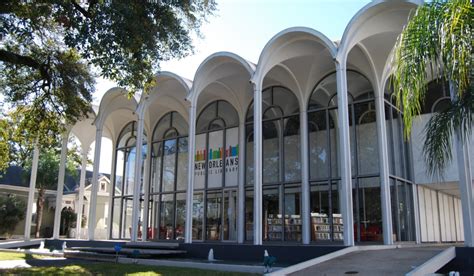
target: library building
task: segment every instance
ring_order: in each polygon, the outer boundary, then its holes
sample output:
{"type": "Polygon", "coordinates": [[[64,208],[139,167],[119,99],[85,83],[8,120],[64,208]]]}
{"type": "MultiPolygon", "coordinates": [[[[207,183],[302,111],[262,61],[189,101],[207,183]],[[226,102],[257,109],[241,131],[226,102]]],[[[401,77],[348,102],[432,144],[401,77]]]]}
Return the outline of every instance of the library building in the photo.
{"type": "MultiPolygon", "coordinates": [[[[457,173],[470,164],[453,150],[453,162],[447,168],[443,180],[428,175],[422,152],[425,123],[450,100],[449,90],[442,81],[432,78],[422,112],[414,121],[412,137],[408,141],[403,138],[403,111],[397,108],[390,84],[392,51],[398,37],[409,17],[421,2],[413,0],[399,1],[372,1],[353,16],[340,39],[335,42],[318,31],[307,27],[296,27],[283,30],[270,39],[262,50],[258,61],[247,61],[236,53],[218,52],[203,60],[192,81],[171,72],[161,72],[156,75],[156,84],[150,93],[127,98],[124,89],[114,88],[106,92],[97,110],[79,132],[93,136],[88,143],[95,141],[93,178],[88,221],[88,239],[93,239],[102,230],[108,240],[155,241],[171,241],[183,243],[225,243],[259,245],[290,245],[311,244],[352,246],[361,243],[390,244],[402,242],[468,242],[472,245],[474,220],[471,176],[467,181],[457,173]],[[105,211],[96,211],[98,187],[99,165],[103,162],[110,162],[110,197],[105,211]],[[101,138],[111,139],[113,148],[111,156],[101,156],[101,138]]],[[[471,156],[474,146],[471,138],[471,156]]]]}

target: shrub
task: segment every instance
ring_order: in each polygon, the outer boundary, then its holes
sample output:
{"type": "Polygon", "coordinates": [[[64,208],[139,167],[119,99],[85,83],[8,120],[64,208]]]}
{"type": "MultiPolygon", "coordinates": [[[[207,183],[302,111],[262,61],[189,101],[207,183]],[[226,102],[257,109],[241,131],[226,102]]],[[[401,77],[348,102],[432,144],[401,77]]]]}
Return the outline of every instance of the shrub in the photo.
{"type": "Polygon", "coordinates": [[[6,195],[0,195],[0,235],[6,234],[11,235],[16,226],[20,221],[24,219],[26,211],[26,206],[25,202],[19,199],[13,194],[6,195]]]}

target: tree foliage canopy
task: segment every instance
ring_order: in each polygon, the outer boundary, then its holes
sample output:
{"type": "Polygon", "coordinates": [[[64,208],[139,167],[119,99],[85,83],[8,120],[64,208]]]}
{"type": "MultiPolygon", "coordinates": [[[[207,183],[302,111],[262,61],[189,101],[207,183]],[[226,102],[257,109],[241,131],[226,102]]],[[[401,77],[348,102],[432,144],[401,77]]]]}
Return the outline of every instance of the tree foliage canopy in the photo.
{"type": "Polygon", "coordinates": [[[95,70],[100,76],[113,80],[132,93],[145,90],[159,67],[160,62],[172,58],[180,58],[193,52],[191,33],[199,33],[199,29],[204,20],[215,10],[215,0],[146,1],[130,0],[89,0],[85,1],[71,0],[40,0],[30,1],[4,0],[0,6],[0,85],[1,95],[11,108],[18,107],[27,111],[20,119],[20,123],[34,139],[38,138],[40,142],[46,139],[48,134],[41,128],[36,127],[45,121],[59,127],[69,124],[86,115],[90,108],[94,88],[95,70]]]}
{"type": "Polygon", "coordinates": [[[428,81],[436,79],[449,82],[452,96],[451,102],[448,108],[432,116],[425,129],[426,138],[423,150],[425,160],[432,175],[440,175],[452,158],[451,149],[451,142],[454,130],[458,131],[463,140],[467,139],[471,134],[474,110],[473,77],[474,54],[473,39],[474,30],[473,26],[474,8],[469,0],[434,0],[419,7],[402,32],[395,47],[393,63],[394,67],[393,87],[396,94],[397,104],[403,111],[406,138],[410,136],[413,119],[420,113],[422,104],[426,96],[428,81]]]}

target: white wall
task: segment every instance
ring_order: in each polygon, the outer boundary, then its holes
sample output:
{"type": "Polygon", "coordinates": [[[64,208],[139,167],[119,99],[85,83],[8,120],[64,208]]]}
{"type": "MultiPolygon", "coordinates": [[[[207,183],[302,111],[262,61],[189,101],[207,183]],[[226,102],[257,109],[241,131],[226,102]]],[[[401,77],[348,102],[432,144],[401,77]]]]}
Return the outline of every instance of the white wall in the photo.
{"type": "MultiPolygon", "coordinates": [[[[424,129],[428,121],[431,117],[431,114],[424,114],[419,116],[414,120],[412,129],[411,140],[413,158],[414,174],[414,182],[418,184],[427,184],[443,182],[455,182],[459,181],[456,150],[452,150],[452,162],[447,167],[444,173],[444,179],[434,179],[428,175],[426,165],[422,153],[424,141],[425,140],[424,129]]],[[[470,139],[470,157],[474,156],[474,132],[470,139]]],[[[474,171],[474,162],[471,162],[471,170],[474,171]]]]}
{"type": "Polygon", "coordinates": [[[461,210],[461,202],[459,198],[425,187],[427,186],[417,185],[420,218],[421,240],[423,242],[460,242],[464,240],[463,228],[461,210]]]}

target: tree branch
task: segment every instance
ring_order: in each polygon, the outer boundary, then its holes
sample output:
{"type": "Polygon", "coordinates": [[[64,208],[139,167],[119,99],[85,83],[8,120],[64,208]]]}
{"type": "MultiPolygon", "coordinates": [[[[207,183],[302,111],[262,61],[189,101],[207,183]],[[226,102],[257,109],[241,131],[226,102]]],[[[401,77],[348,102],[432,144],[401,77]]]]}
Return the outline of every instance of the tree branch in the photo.
{"type": "Polygon", "coordinates": [[[41,75],[44,79],[50,81],[51,77],[48,71],[48,67],[46,64],[42,64],[37,61],[31,57],[18,54],[8,51],[1,49],[0,50],[0,61],[13,64],[25,66],[35,69],[39,70],[39,71],[41,75]]]}
{"type": "Polygon", "coordinates": [[[72,5],[82,14],[87,18],[91,18],[92,17],[90,12],[79,5],[75,0],[71,0],[72,5]]]}

